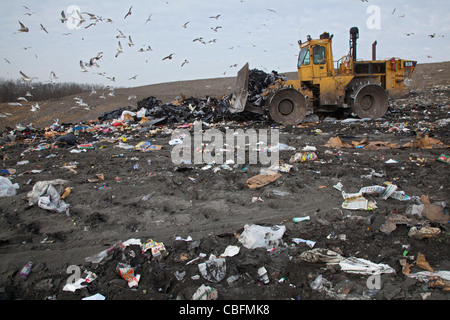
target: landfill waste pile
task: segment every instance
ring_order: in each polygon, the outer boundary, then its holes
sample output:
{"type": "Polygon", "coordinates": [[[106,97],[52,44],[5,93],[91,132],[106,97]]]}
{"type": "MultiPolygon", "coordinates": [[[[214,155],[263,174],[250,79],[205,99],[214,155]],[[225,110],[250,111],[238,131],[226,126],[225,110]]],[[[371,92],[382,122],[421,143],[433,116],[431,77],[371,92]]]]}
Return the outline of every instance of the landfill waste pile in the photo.
{"type": "MultiPolygon", "coordinates": [[[[136,108],[123,107],[86,122],[64,124],[59,122],[44,128],[29,126],[2,129],[0,187],[0,295],[1,299],[50,300],[350,300],[448,300],[450,296],[449,215],[450,189],[450,85],[430,85],[415,90],[408,96],[392,102],[388,114],[377,120],[310,116],[304,123],[293,126],[276,125],[259,115],[227,115],[226,108],[227,98],[180,98],[165,104],[153,96],[139,100],[136,108]],[[249,130],[269,128],[280,133],[277,144],[258,142],[257,150],[261,155],[275,149],[280,153],[278,161],[268,164],[239,161],[239,145],[215,147],[215,156],[234,156],[221,163],[212,161],[195,162],[193,158],[174,164],[174,151],[198,133],[234,131],[236,136],[249,130]]],[[[204,154],[211,151],[208,139],[192,144],[192,149],[204,154]]],[[[256,100],[261,88],[252,83],[251,98],[256,100]]]]}
{"type": "MultiPolygon", "coordinates": [[[[154,96],[150,96],[141,100],[137,101],[137,107],[134,109],[123,107],[113,111],[107,112],[98,118],[101,121],[117,119],[122,116],[124,112],[128,120],[141,120],[143,118],[147,126],[159,124],[171,125],[176,124],[191,123],[196,120],[204,122],[213,123],[224,121],[262,121],[267,120],[267,115],[263,115],[249,112],[232,113],[228,111],[229,109],[232,93],[219,98],[209,97],[201,99],[192,97],[188,98],[184,97],[176,97],[171,103],[163,103],[154,96]]],[[[279,79],[285,80],[284,76],[280,75],[274,70],[269,74],[257,69],[249,70],[248,101],[252,103],[257,103],[261,98],[260,94],[274,82],[279,79]]]]}

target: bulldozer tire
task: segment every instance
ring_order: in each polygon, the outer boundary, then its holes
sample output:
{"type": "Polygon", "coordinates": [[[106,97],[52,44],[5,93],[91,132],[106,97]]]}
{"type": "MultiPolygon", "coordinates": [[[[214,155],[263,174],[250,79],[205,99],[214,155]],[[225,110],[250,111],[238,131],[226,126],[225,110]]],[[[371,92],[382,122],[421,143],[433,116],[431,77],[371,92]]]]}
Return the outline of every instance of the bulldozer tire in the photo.
{"type": "Polygon", "coordinates": [[[389,104],[388,99],[388,95],[385,89],[379,85],[375,84],[366,84],[358,88],[355,93],[352,94],[353,98],[352,106],[352,110],[355,114],[361,118],[367,118],[376,119],[382,117],[386,113],[389,104]]]}
{"type": "Polygon", "coordinates": [[[269,104],[269,113],[271,117],[275,122],[286,125],[295,125],[300,123],[304,118],[306,114],[307,108],[307,102],[305,96],[299,91],[292,88],[283,88],[275,93],[271,98],[269,104]]]}

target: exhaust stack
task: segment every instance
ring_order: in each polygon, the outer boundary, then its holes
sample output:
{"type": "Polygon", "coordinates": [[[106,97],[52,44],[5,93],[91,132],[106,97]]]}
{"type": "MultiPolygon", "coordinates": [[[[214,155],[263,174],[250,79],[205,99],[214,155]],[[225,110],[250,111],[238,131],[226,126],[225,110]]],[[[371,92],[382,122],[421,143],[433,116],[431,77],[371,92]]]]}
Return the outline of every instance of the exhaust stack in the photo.
{"type": "Polygon", "coordinates": [[[356,41],[359,37],[359,29],[356,27],[352,27],[350,30],[350,54],[352,57],[354,62],[357,58],[357,50],[356,41]]]}
{"type": "Polygon", "coordinates": [[[377,41],[374,41],[372,45],[372,61],[375,61],[376,59],[376,51],[377,41]]]}

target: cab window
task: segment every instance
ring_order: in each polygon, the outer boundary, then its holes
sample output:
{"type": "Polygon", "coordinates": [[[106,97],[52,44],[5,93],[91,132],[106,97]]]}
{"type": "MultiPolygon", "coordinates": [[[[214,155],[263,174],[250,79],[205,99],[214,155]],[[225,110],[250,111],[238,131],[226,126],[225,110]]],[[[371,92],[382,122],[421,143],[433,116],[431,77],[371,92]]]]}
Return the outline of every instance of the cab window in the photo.
{"type": "Polygon", "coordinates": [[[313,63],[316,64],[325,64],[326,62],[325,51],[325,47],[323,46],[316,45],[313,49],[313,63]]]}
{"type": "Polygon", "coordinates": [[[299,67],[302,65],[309,65],[310,63],[310,59],[309,48],[307,47],[301,50],[299,56],[298,65],[299,67]]]}

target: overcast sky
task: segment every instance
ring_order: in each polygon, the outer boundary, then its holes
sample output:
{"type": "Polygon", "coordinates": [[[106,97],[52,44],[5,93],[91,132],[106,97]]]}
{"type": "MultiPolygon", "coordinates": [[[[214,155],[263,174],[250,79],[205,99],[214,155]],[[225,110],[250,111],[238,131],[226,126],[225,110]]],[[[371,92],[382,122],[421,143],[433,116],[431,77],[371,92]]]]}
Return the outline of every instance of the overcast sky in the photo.
{"type": "Polygon", "coordinates": [[[20,79],[20,71],[31,77],[37,77],[33,81],[47,81],[52,71],[56,74],[58,82],[74,82],[129,87],[173,81],[235,76],[240,67],[249,61],[250,67],[267,71],[276,70],[281,73],[296,71],[299,39],[305,41],[308,34],[317,39],[324,31],[334,34],[333,43],[334,61],[349,52],[349,29],[354,26],[359,27],[358,58],[371,59],[371,44],[377,40],[377,59],[396,57],[416,60],[420,63],[448,61],[450,56],[450,2],[445,0],[388,0],[316,0],[312,1],[294,0],[173,0],[121,1],[103,0],[89,1],[75,0],[67,1],[45,0],[6,1],[0,0],[0,77],[4,79],[20,79]],[[99,67],[88,68],[86,73],[81,72],[80,60],[87,62],[102,51],[102,60],[97,61],[99,67]],[[75,15],[75,8],[80,8],[82,16],[86,21],[79,26],[71,17],[75,15]],[[104,19],[89,27],[94,21],[85,12],[94,14],[104,19]],[[20,21],[30,30],[25,33],[17,33],[20,21]],[[65,11],[69,21],[61,23],[61,11],[65,11]],[[119,40],[124,51],[116,57],[119,40]],[[128,36],[131,36],[134,46],[128,46],[128,36]],[[115,38],[122,31],[127,38],[115,38]],[[201,37],[205,43],[193,40],[201,37]],[[172,53],[172,59],[162,60],[172,53]],[[132,5],[131,14],[124,18],[132,5]],[[49,32],[42,31],[40,24],[49,32]]]}

